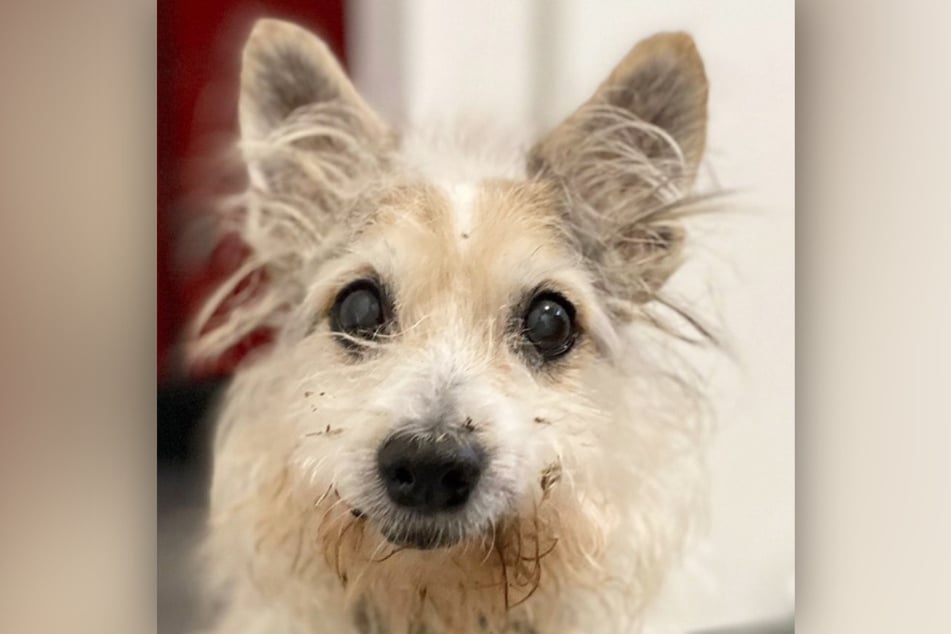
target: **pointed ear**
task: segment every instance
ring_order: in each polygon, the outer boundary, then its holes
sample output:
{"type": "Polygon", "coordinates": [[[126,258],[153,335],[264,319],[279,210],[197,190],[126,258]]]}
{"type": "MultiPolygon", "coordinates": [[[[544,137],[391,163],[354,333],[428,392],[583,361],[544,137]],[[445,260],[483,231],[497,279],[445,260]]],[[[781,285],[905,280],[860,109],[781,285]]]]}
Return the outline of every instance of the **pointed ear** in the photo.
{"type": "Polygon", "coordinates": [[[395,142],[395,136],[384,122],[362,99],[325,43],[306,30],[290,23],[272,19],[262,19],[255,24],[245,46],[242,59],[239,116],[242,149],[253,184],[260,189],[314,201],[321,207],[322,213],[335,211],[342,191],[379,168],[395,142]]]}
{"type": "Polygon", "coordinates": [[[705,147],[708,86],[703,64],[691,37],[684,33],[663,33],[636,44],[599,87],[593,96],[531,150],[528,167],[532,176],[558,181],[567,197],[567,221],[575,230],[585,254],[594,259],[607,276],[606,285],[625,300],[643,302],[650,300],[679,265],[684,232],[674,211],[693,183],[705,147]]]}
{"type": "Polygon", "coordinates": [[[601,101],[623,109],[669,134],[682,152],[687,174],[692,178],[704,152],[706,137],[708,84],[702,60],[690,35],[680,32],[658,34],[641,42],[634,47],[599,88],[592,101],[601,101]]]}
{"type": "Polygon", "coordinates": [[[249,188],[238,198],[227,197],[221,205],[222,229],[236,232],[246,251],[240,266],[223,279],[193,320],[188,354],[194,362],[214,360],[255,334],[283,329],[293,308],[303,301],[304,291],[311,282],[311,266],[323,253],[326,238],[336,227],[351,226],[358,220],[353,215],[358,198],[389,170],[397,138],[358,94],[327,46],[310,32],[286,22],[266,19],[256,22],[243,49],[238,110],[241,135],[238,157],[249,175],[249,188]]]}
{"type": "Polygon", "coordinates": [[[239,116],[242,139],[254,141],[261,140],[284,123],[299,109],[323,103],[338,102],[353,106],[384,128],[383,124],[358,94],[331,51],[323,41],[304,29],[290,23],[273,19],[262,19],[256,22],[245,45],[242,58],[239,116]]]}

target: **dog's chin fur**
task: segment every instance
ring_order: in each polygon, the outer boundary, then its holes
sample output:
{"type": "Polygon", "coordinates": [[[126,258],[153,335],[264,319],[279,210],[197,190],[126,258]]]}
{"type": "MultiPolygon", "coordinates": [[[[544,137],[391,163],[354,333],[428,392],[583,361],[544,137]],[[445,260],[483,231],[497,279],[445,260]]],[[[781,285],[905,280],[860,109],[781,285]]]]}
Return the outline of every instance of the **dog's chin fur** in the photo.
{"type": "Polygon", "coordinates": [[[252,186],[224,215],[252,249],[248,260],[209,301],[197,319],[191,349],[194,359],[213,357],[261,326],[276,330],[275,344],[236,372],[218,419],[205,565],[206,581],[223,605],[214,629],[221,634],[496,633],[632,632],[683,546],[703,494],[702,421],[695,379],[681,358],[664,310],[703,335],[704,327],[659,292],[680,261],[681,222],[699,200],[687,196],[705,141],[706,79],[694,46],[684,34],[661,36],[636,46],[589,102],[529,152],[486,152],[471,144],[424,146],[414,134],[394,135],[361,101],[322,43],[296,27],[265,20],[256,27],[245,52],[241,111],[244,155],[252,186]],[[466,506],[442,517],[416,518],[394,508],[378,482],[377,449],[392,433],[428,434],[435,426],[476,439],[490,457],[466,506]],[[392,296],[393,328],[372,341],[345,341],[328,327],[328,308],[345,285],[369,277],[378,277],[392,296]],[[524,309],[538,289],[552,289],[573,302],[578,335],[569,353],[548,363],[523,340],[524,309]],[[249,274],[264,270],[268,286],[230,299],[249,274]],[[227,299],[232,311],[221,318],[220,304],[227,299]]]}
{"type": "Polygon", "coordinates": [[[394,546],[420,550],[429,550],[453,546],[471,537],[473,532],[480,533],[480,531],[450,530],[438,524],[416,527],[406,530],[400,527],[384,524],[378,528],[388,543],[394,546]]]}
{"type": "Polygon", "coordinates": [[[453,546],[465,538],[465,534],[459,536],[442,533],[436,529],[418,530],[406,533],[400,531],[382,532],[389,544],[398,547],[404,547],[422,551],[453,546]]]}

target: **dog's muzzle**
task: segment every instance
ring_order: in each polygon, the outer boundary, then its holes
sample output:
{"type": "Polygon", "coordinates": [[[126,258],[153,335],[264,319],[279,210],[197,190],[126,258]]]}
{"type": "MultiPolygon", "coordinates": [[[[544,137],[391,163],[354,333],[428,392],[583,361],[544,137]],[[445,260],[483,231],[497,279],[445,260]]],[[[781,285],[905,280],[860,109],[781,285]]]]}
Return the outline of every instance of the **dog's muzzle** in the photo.
{"type": "Polygon", "coordinates": [[[483,447],[471,438],[449,433],[426,437],[398,432],[384,441],[377,454],[378,473],[387,495],[391,502],[400,509],[411,512],[422,528],[400,527],[400,530],[388,531],[387,538],[392,542],[417,548],[430,548],[446,545],[447,538],[435,529],[440,517],[454,514],[465,507],[483,472],[486,462],[486,453],[483,447]]]}
{"type": "Polygon", "coordinates": [[[451,434],[444,434],[434,439],[428,439],[406,434],[397,434],[387,439],[380,448],[377,458],[380,477],[391,500],[396,505],[427,516],[454,511],[464,506],[479,480],[485,464],[485,452],[479,444],[451,434]]]}

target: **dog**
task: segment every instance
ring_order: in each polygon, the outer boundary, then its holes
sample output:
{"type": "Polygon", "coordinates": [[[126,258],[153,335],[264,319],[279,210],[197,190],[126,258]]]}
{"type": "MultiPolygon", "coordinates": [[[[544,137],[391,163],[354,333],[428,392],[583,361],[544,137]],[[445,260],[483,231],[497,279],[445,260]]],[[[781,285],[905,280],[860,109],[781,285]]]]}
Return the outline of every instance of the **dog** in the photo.
{"type": "Polygon", "coordinates": [[[704,198],[691,193],[706,143],[708,85],[703,63],[689,34],[661,33],[636,44],[585,103],[530,147],[462,137],[436,142],[422,132],[392,130],[362,99],[326,45],[314,34],[284,21],[257,21],[243,50],[239,101],[240,151],[250,184],[237,200],[222,204],[222,223],[239,232],[251,254],[199,313],[188,347],[193,359],[211,358],[259,327],[274,329],[273,344],[237,370],[218,412],[202,582],[222,603],[211,631],[222,634],[502,634],[610,633],[639,631],[704,502],[702,395],[675,350],[680,333],[663,315],[677,315],[703,335],[710,334],[663,290],[685,259],[685,220],[704,198]],[[234,303],[225,318],[211,318],[253,271],[263,271],[268,282],[234,303]]]}

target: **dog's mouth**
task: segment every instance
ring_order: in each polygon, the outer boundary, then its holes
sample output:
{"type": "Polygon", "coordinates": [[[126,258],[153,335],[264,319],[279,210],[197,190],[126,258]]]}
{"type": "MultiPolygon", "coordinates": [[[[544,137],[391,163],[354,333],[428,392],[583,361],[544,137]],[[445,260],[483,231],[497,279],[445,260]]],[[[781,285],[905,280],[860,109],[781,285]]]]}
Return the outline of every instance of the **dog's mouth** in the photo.
{"type": "MultiPolygon", "coordinates": [[[[430,550],[449,547],[461,542],[467,536],[456,530],[449,530],[437,524],[425,524],[416,526],[396,525],[386,525],[380,526],[381,533],[388,543],[399,548],[404,548],[420,550],[430,550]]],[[[359,520],[369,520],[367,514],[357,507],[351,507],[350,512],[353,517],[359,520]]]]}
{"type": "Polygon", "coordinates": [[[463,536],[433,527],[417,527],[409,529],[402,527],[389,527],[381,529],[382,534],[389,543],[400,548],[409,548],[419,550],[428,550],[449,547],[461,541],[463,536]]]}

